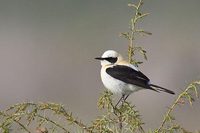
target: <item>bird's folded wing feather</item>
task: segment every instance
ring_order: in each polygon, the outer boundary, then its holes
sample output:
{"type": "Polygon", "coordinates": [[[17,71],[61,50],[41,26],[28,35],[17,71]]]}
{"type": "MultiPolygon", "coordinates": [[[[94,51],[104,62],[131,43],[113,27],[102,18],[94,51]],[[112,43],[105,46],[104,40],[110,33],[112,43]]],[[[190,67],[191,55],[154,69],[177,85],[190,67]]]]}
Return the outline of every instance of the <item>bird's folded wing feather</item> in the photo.
{"type": "Polygon", "coordinates": [[[149,81],[150,81],[143,73],[128,66],[122,65],[115,65],[115,66],[107,68],[106,71],[106,73],[110,75],[112,77],[122,81],[126,83],[135,85],[146,88],[149,88],[149,81]]]}

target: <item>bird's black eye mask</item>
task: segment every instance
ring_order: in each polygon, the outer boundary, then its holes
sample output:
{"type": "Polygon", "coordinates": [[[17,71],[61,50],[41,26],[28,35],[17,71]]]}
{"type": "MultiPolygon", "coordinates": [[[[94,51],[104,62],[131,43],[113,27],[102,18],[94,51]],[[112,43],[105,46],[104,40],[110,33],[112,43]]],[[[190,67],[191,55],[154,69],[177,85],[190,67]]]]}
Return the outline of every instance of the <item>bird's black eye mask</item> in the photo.
{"type": "Polygon", "coordinates": [[[116,63],[117,59],[117,57],[106,57],[108,58],[103,58],[106,60],[111,63],[116,63]]]}
{"type": "Polygon", "coordinates": [[[100,57],[98,57],[94,59],[101,60],[106,60],[111,63],[113,63],[113,64],[117,62],[117,57],[108,57],[104,58],[100,57]]]}

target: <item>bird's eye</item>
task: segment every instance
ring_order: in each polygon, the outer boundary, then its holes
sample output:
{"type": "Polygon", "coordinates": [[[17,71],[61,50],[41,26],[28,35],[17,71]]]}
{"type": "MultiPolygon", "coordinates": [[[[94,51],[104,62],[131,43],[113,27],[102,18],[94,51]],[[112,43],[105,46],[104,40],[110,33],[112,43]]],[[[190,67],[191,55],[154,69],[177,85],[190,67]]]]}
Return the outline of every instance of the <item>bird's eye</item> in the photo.
{"type": "Polygon", "coordinates": [[[111,63],[115,63],[117,61],[117,57],[108,57],[104,59],[111,63]]]}

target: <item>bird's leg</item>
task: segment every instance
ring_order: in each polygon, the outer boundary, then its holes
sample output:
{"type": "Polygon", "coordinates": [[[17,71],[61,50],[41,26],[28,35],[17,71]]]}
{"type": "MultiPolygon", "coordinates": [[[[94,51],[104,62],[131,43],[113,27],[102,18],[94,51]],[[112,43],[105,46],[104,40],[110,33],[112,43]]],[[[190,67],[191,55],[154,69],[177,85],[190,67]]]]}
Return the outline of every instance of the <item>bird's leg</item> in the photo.
{"type": "Polygon", "coordinates": [[[125,95],[123,93],[122,96],[119,100],[115,106],[116,107],[117,107],[119,103],[120,103],[123,98],[124,100],[125,95]]]}
{"type": "Polygon", "coordinates": [[[124,103],[126,100],[129,96],[130,95],[125,95],[127,96],[123,99],[124,103]]]}
{"type": "Polygon", "coordinates": [[[129,95],[124,95],[122,98],[121,103],[122,101],[122,106],[126,100],[127,99],[129,95]]]}

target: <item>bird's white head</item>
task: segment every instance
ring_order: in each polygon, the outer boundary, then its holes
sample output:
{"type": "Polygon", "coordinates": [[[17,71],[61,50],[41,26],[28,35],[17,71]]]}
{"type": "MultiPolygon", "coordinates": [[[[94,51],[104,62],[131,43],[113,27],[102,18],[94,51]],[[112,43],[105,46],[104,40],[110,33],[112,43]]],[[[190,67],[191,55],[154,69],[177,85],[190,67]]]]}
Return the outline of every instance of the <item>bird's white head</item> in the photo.
{"type": "Polygon", "coordinates": [[[104,66],[112,65],[122,60],[123,59],[121,55],[115,51],[113,50],[109,50],[105,51],[101,57],[94,58],[101,61],[101,65],[104,66]]]}

